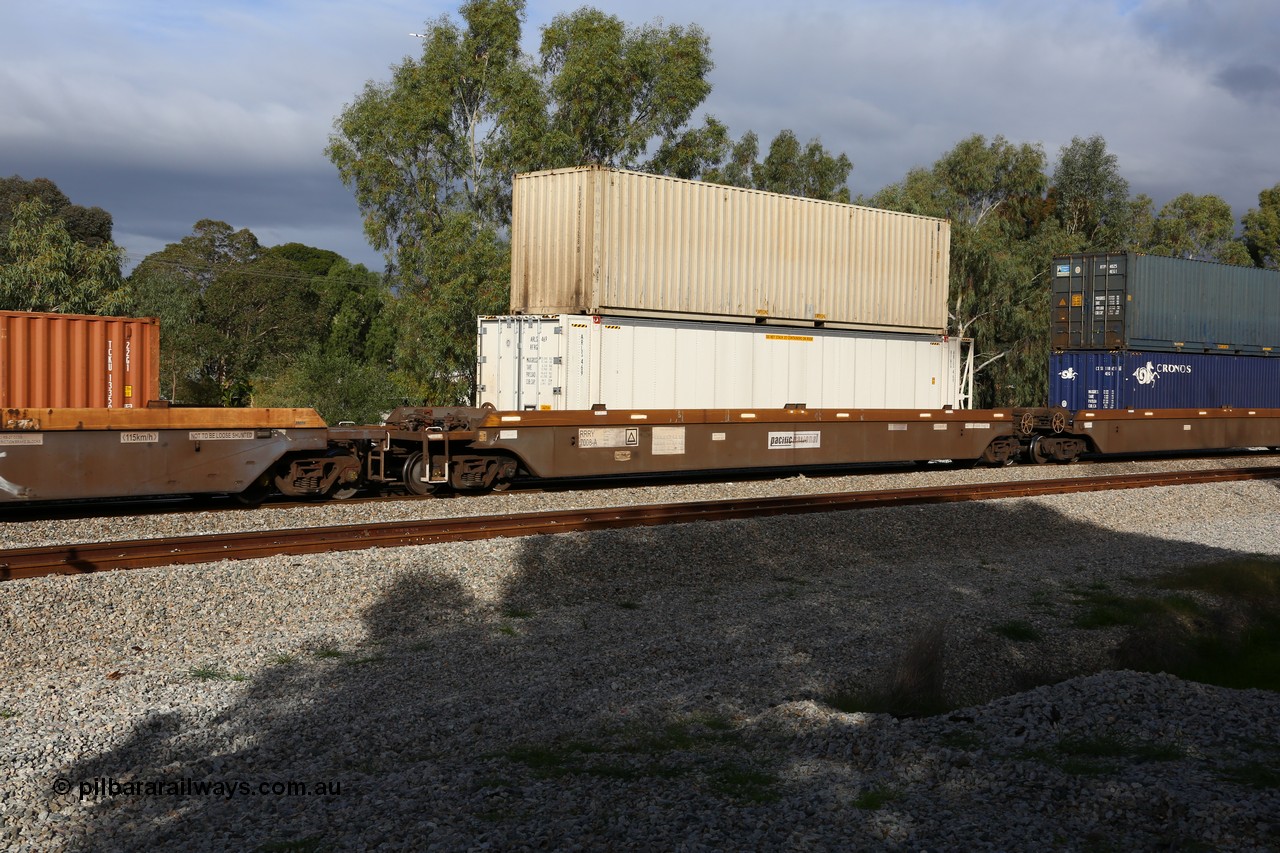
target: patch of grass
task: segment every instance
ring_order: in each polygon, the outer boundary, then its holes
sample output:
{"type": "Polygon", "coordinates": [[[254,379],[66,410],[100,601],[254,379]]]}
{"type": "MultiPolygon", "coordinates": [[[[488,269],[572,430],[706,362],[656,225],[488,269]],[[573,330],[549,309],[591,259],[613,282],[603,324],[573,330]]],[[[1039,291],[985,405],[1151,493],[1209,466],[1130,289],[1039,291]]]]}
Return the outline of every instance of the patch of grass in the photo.
{"type": "Polygon", "coordinates": [[[10,719],[18,717],[19,713],[10,709],[4,708],[0,708],[0,719],[10,719]]]}
{"type": "Polygon", "coordinates": [[[1117,759],[1153,762],[1178,760],[1185,757],[1186,753],[1182,747],[1175,744],[1143,741],[1106,734],[1083,737],[1062,738],[1050,748],[1030,750],[1024,753],[1026,757],[1056,767],[1065,773],[1075,776],[1100,776],[1115,773],[1119,766],[1117,759]]]}
{"type": "Polygon", "coordinates": [[[519,634],[515,627],[508,624],[505,624],[498,626],[498,632],[507,636],[515,636],[519,634]]]}
{"type": "Polygon", "coordinates": [[[878,785],[861,791],[854,800],[855,807],[865,810],[875,811],[887,804],[902,799],[902,793],[892,787],[878,785]]]}
{"type": "MultiPolygon", "coordinates": [[[[1150,584],[1155,588],[1200,593],[1211,597],[1211,603],[1197,604],[1184,596],[1113,598],[1103,603],[1103,611],[1120,623],[1134,627],[1116,651],[1116,663],[1122,667],[1145,671],[1170,673],[1185,679],[1234,688],[1258,688],[1280,692],[1280,561],[1254,558],[1199,565],[1169,573],[1150,584]]],[[[1099,615],[1096,601],[1082,617],[1095,622],[1099,615]]]]}
{"type": "Polygon", "coordinates": [[[1177,760],[1185,757],[1185,750],[1174,744],[1156,743],[1118,737],[1104,734],[1087,737],[1063,738],[1053,748],[1062,755],[1095,758],[1125,757],[1147,761],[1164,761],[1177,760]]]}
{"type": "Polygon", "coordinates": [[[1078,627],[1088,629],[1138,625],[1154,617],[1169,614],[1196,615],[1201,608],[1189,598],[1179,596],[1161,597],[1137,596],[1125,596],[1103,591],[1078,593],[1086,609],[1073,622],[1078,627]]]}
{"type": "Polygon", "coordinates": [[[711,771],[709,780],[712,790],[735,799],[758,803],[774,802],[778,799],[777,785],[779,780],[775,774],[739,764],[724,764],[711,771]]]}
{"type": "Polygon", "coordinates": [[[1016,642],[1034,642],[1042,639],[1043,635],[1040,631],[1028,622],[1021,620],[1011,620],[993,626],[992,631],[998,635],[1016,642]]]}
{"type": "Polygon", "coordinates": [[[917,636],[885,677],[881,685],[865,689],[840,688],[822,697],[823,702],[846,713],[855,712],[886,713],[900,718],[931,716],[951,709],[951,705],[943,691],[945,634],[945,624],[939,623],[930,627],[917,636]]]}
{"type": "Polygon", "coordinates": [[[637,610],[641,606],[636,602],[628,600],[626,601],[618,602],[617,606],[622,609],[631,610],[637,610]]]}
{"type": "Polygon", "coordinates": [[[312,656],[322,659],[338,659],[343,657],[347,654],[335,646],[326,644],[317,647],[311,650],[312,656]]]}
{"type": "Polygon", "coordinates": [[[196,667],[189,670],[189,674],[193,679],[202,680],[234,681],[241,682],[247,680],[247,676],[240,674],[233,674],[219,668],[205,666],[207,667],[196,667]]]}
{"type": "Polygon", "coordinates": [[[514,746],[496,755],[527,767],[536,777],[547,778],[580,775],[632,781],[701,777],[713,791],[736,799],[753,802],[766,802],[775,798],[776,776],[766,769],[745,766],[740,762],[713,762],[713,758],[738,739],[731,722],[722,716],[711,714],[695,714],[670,721],[658,727],[631,726],[610,732],[600,741],[567,740],[546,744],[525,744],[514,746]]]}
{"type": "Polygon", "coordinates": [[[1224,597],[1259,602],[1280,600],[1280,561],[1251,558],[1194,566],[1174,573],[1156,582],[1159,587],[1167,589],[1196,590],[1224,597]]]}
{"type": "Polygon", "coordinates": [[[1263,790],[1280,788],[1280,769],[1274,763],[1251,761],[1234,765],[1225,769],[1220,775],[1224,780],[1263,790]]]}
{"type": "Polygon", "coordinates": [[[272,663],[276,665],[285,666],[291,665],[297,662],[297,659],[293,654],[283,653],[272,658],[272,663]]]}
{"type": "Polygon", "coordinates": [[[532,611],[517,607],[509,606],[502,610],[504,617],[514,619],[525,619],[530,618],[534,615],[532,611]]]}

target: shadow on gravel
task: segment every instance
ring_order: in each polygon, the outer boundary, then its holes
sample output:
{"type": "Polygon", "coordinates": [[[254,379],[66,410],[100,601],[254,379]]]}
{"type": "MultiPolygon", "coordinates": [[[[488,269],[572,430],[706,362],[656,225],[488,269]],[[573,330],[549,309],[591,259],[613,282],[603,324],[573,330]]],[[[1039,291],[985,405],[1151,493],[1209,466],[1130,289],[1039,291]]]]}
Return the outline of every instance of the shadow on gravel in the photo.
{"type": "MultiPolygon", "coordinates": [[[[302,648],[239,688],[244,693],[211,720],[180,706],[144,716],[120,748],[65,769],[65,778],[189,785],[175,794],[107,796],[62,809],[69,850],[243,849],[247,850],[438,849],[669,849],[685,845],[722,849],[806,847],[810,835],[839,817],[844,848],[876,847],[895,832],[891,762],[850,758],[849,733],[901,725],[886,717],[838,717],[802,723],[834,684],[870,683],[921,630],[945,618],[950,656],[963,647],[1002,668],[1027,664],[1025,647],[993,633],[1012,600],[1052,621],[1069,622],[1068,590],[1120,581],[1133,565],[1222,560],[1238,554],[1074,523],[1042,504],[991,502],[543,537],[431,552],[457,555],[456,575],[426,564],[368,579],[382,589],[364,616],[365,640],[356,648],[302,648]],[[513,553],[517,562],[496,593],[469,585],[462,563],[513,553]],[[309,794],[259,793],[257,785],[309,785],[309,794]],[[190,785],[226,785],[208,795],[191,794],[190,785]]],[[[997,677],[950,685],[960,697],[983,702],[1009,687],[997,677]]],[[[1066,653],[1047,649],[1036,664],[1049,679],[1075,674],[1077,663],[1066,653]]],[[[983,785],[953,792],[960,804],[983,785]]],[[[337,584],[326,595],[348,594],[337,584]]]]}

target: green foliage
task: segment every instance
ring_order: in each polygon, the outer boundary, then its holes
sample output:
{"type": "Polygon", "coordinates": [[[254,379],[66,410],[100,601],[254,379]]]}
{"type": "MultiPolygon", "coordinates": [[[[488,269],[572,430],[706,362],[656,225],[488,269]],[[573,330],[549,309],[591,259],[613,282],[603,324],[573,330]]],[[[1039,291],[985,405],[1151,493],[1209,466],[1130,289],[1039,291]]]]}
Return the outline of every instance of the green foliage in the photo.
{"type": "Polygon", "coordinates": [[[874,206],[922,215],[945,217],[951,220],[950,324],[953,334],[974,339],[976,392],[978,405],[1043,405],[1046,388],[1044,364],[1048,345],[1047,276],[1051,258],[1062,236],[1046,216],[1044,198],[1048,180],[1044,173],[1045,159],[1041,146],[973,135],[957,144],[929,169],[912,169],[902,182],[884,188],[869,201],[874,206]]]}
{"type": "Polygon", "coordinates": [[[262,378],[255,386],[253,400],[255,405],[271,407],[313,407],[330,425],[345,421],[365,424],[379,422],[382,413],[401,403],[406,396],[406,391],[396,380],[384,364],[359,362],[344,354],[325,351],[318,346],[299,353],[274,375],[262,378]]]}
{"type": "Polygon", "coordinates": [[[264,258],[278,258],[289,262],[301,270],[303,274],[310,278],[326,277],[334,266],[345,262],[343,258],[335,252],[311,247],[297,242],[293,242],[263,249],[260,255],[264,258]]]}
{"type": "Polygon", "coordinates": [[[1129,203],[1129,183],[1120,175],[1117,157],[1107,152],[1105,140],[1096,134],[1086,140],[1075,136],[1069,145],[1063,146],[1052,179],[1055,215],[1071,245],[1063,247],[1074,252],[1097,251],[1112,251],[1128,246],[1132,240],[1134,210],[1129,203]]]}
{"type": "Polygon", "coordinates": [[[1230,206],[1217,195],[1198,196],[1185,192],[1173,199],[1162,208],[1153,225],[1148,251],[1152,254],[1246,265],[1252,265],[1253,261],[1244,245],[1233,239],[1234,219],[1230,206]]]}
{"type": "Polygon", "coordinates": [[[403,399],[403,389],[393,383],[387,363],[394,347],[394,332],[388,324],[391,296],[385,281],[361,266],[353,266],[333,252],[295,244],[263,249],[250,231],[212,220],[201,220],[189,236],[144,259],[131,277],[133,311],[161,318],[161,371],[163,391],[175,402],[209,405],[313,406],[328,420],[376,421],[379,413],[403,399]]]}
{"type": "Polygon", "coordinates": [[[423,274],[405,282],[397,308],[399,337],[396,343],[395,361],[402,382],[412,390],[411,396],[439,405],[466,404],[470,400],[475,379],[475,352],[476,316],[503,312],[508,304],[509,245],[498,237],[497,231],[466,212],[449,215],[425,254],[423,274]]]}
{"type": "Polygon", "coordinates": [[[98,207],[85,207],[73,204],[54,182],[45,178],[38,178],[27,181],[15,175],[0,181],[0,263],[8,262],[4,253],[7,242],[3,235],[7,232],[18,205],[26,201],[39,201],[44,205],[49,217],[59,220],[65,228],[72,241],[92,248],[112,243],[113,220],[109,213],[98,207]]]}
{"type": "Polygon", "coordinates": [[[706,78],[711,69],[708,38],[698,26],[680,27],[651,24],[633,29],[616,17],[585,6],[577,11],[556,16],[543,32],[540,50],[542,81],[548,112],[545,148],[547,165],[572,166],[590,163],[629,168],[645,165],[644,155],[654,144],[675,146],[695,109],[704,101],[712,88],[706,78]]]}
{"type": "Polygon", "coordinates": [[[703,155],[707,158],[700,173],[679,175],[685,177],[700,177],[704,181],[785,194],[846,203],[851,202],[847,183],[853,164],[845,154],[831,155],[816,137],[802,147],[793,131],[785,128],[775,137],[763,162],[759,162],[759,139],[753,131],[749,131],[736,143],[730,147],[724,138],[716,138],[703,148],[703,155]]]}
{"type": "Polygon", "coordinates": [[[505,233],[510,221],[511,178],[515,172],[596,163],[693,177],[722,160],[729,149],[727,129],[710,117],[701,128],[689,126],[690,117],[710,92],[708,38],[699,28],[654,24],[635,27],[591,7],[559,15],[544,28],[537,58],[520,51],[523,0],[466,0],[459,9],[460,23],[445,16],[428,24],[421,56],[393,67],[390,81],[370,84],[338,117],[326,152],[356,196],[371,243],[387,254],[392,286],[401,297],[394,312],[394,368],[415,396],[437,404],[470,402],[473,390],[475,314],[506,311],[509,264],[505,233]]]}
{"type": "Polygon", "coordinates": [[[127,304],[120,271],[122,251],[109,240],[109,216],[107,225],[108,241],[92,243],[75,240],[64,219],[58,217],[44,201],[37,197],[17,201],[0,227],[0,309],[9,310],[91,314],[116,314],[127,304]]]}
{"type": "Polygon", "coordinates": [[[1010,620],[994,626],[992,630],[998,635],[1017,642],[1033,642],[1041,640],[1043,636],[1042,632],[1034,626],[1024,620],[1010,620]]]}
{"type": "Polygon", "coordinates": [[[1153,585],[1159,588],[1199,592],[1210,597],[1193,600],[1185,596],[1123,596],[1098,589],[1080,593],[1085,608],[1075,622],[1082,627],[1129,626],[1129,633],[1116,651],[1116,662],[1120,667],[1153,672],[1168,672],[1182,678],[1230,687],[1280,690],[1280,562],[1264,559],[1247,559],[1198,566],[1168,574],[1153,585]]]}
{"type": "Polygon", "coordinates": [[[244,228],[236,232],[225,222],[202,220],[196,224],[191,235],[144,259],[131,277],[135,310],[161,318],[161,380],[176,401],[210,405],[243,405],[251,403],[256,376],[279,369],[289,356],[307,347],[318,324],[317,297],[301,269],[282,257],[265,255],[253,234],[244,228]]]}
{"type": "Polygon", "coordinates": [[[1250,210],[1242,219],[1243,230],[1242,241],[1254,264],[1269,269],[1280,269],[1280,183],[1259,193],[1259,206],[1250,210]]]}

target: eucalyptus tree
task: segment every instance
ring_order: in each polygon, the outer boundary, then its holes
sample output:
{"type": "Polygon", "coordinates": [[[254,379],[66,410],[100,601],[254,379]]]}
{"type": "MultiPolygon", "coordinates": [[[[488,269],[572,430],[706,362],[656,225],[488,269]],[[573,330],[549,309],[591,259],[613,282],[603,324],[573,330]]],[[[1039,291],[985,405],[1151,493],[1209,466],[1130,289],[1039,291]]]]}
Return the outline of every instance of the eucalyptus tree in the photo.
{"type": "Polygon", "coordinates": [[[913,168],[901,182],[886,187],[868,201],[877,207],[951,219],[950,330],[954,334],[975,339],[975,389],[980,403],[990,405],[1034,404],[1044,399],[1044,354],[1048,336],[1047,273],[1055,234],[1045,213],[1044,194],[1048,183],[1044,150],[1037,144],[1015,144],[1000,136],[973,135],[959,142],[929,169],[913,168]]]}
{"type": "Polygon", "coordinates": [[[1185,192],[1169,201],[1160,211],[1153,223],[1151,238],[1146,250],[1153,254],[1247,265],[1254,263],[1244,244],[1234,238],[1234,217],[1230,206],[1219,196],[1208,194],[1199,196],[1185,192]]]}
{"type": "Polygon", "coordinates": [[[400,298],[396,364],[425,394],[444,393],[452,400],[467,395],[473,380],[475,315],[506,310],[510,258],[504,230],[509,226],[511,181],[514,172],[594,163],[643,169],[679,161],[694,169],[713,159],[725,135],[711,119],[701,128],[689,128],[689,119],[710,90],[708,37],[698,28],[651,24],[635,28],[590,7],[558,16],[544,29],[537,58],[520,52],[524,0],[466,0],[459,9],[460,23],[443,16],[426,27],[421,55],[394,65],[388,82],[371,82],[337,119],[326,151],[343,181],[353,189],[370,243],[385,253],[392,282],[400,298]]]}
{"type": "Polygon", "coordinates": [[[122,250],[110,241],[93,244],[75,240],[65,223],[42,199],[31,198],[17,202],[11,210],[0,243],[0,309],[10,310],[89,314],[112,314],[121,311],[127,303],[121,272],[122,250]]]}
{"type": "Polygon", "coordinates": [[[1256,265],[1269,269],[1280,269],[1280,183],[1259,193],[1259,206],[1248,211],[1241,219],[1243,227],[1242,242],[1256,265]]]}
{"type": "Polygon", "coordinates": [[[187,237],[144,259],[130,276],[134,312],[161,318],[161,371],[167,392],[177,401],[206,404],[243,405],[252,401],[255,383],[278,368],[283,359],[305,347],[317,329],[317,299],[305,272],[290,260],[265,253],[253,233],[215,220],[200,220],[187,237]]]}
{"type": "Polygon", "coordinates": [[[0,308],[8,310],[47,311],[64,313],[109,314],[120,312],[126,303],[121,268],[124,253],[112,240],[112,218],[103,208],[74,205],[53,181],[43,178],[26,180],[16,175],[0,180],[0,308]]]}
{"type": "Polygon", "coordinates": [[[1116,155],[1108,152],[1103,137],[1097,135],[1084,139],[1076,137],[1061,149],[1058,162],[1053,173],[1050,193],[1055,215],[1068,242],[1059,248],[1063,251],[1111,251],[1132,245],[1135,238],[1135,210],[1130,201],[1128,181],[1121,176],[1116,155]]]}

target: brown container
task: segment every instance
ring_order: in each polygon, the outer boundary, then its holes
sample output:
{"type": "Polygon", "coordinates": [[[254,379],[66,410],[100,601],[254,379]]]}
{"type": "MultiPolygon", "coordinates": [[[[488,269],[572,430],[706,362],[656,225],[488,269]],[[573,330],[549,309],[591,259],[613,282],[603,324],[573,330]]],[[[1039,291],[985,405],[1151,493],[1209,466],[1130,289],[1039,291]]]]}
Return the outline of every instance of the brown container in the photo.
{"type": "Polygon", "coordinates": [[[2,311],[0,315],[0,409],[31,408],[141,408],[159,395],[159,321],[154,318],[134,318],[2,311]]]}

